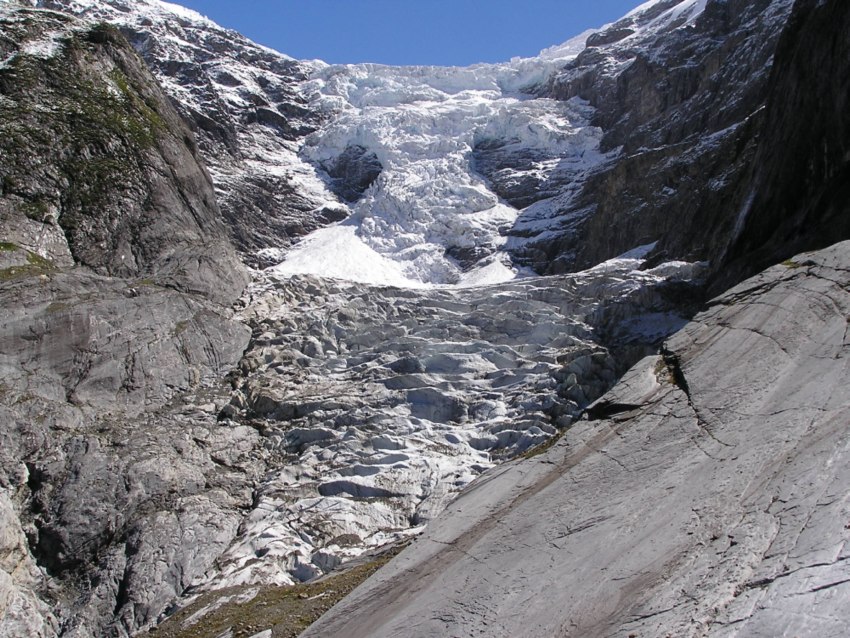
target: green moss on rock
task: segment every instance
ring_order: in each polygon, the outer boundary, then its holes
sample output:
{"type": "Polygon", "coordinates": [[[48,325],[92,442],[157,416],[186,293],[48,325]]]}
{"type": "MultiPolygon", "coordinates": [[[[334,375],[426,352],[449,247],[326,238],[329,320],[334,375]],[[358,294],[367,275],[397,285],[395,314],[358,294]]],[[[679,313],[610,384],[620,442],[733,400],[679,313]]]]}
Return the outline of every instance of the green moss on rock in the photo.
{"type": "Polygon", "coordinates": [[[99,266],[88,246],[110,246],[111,238],[130,202],[143,200],[146,187],[145,169],[149,161],[147,154],[169,130],[166,123],[156,109],[155,99],[145,100],[145,83],[130,78],[122,67],[137,55],[116,29],[108,25],[97,25],[88,31],[72,32],[63,42],[61,50],[50,59],[16,53],[0,71],[0,171],[4,194],[18,195],[26,201],[18,208],[27,218],[44,223],[51,221],[50,195],[38,191],[42,184],[63,183],[67,185],[56,204],[61,212],[59,222],[66,231],[75,258],[89,265],[99,266]]]}

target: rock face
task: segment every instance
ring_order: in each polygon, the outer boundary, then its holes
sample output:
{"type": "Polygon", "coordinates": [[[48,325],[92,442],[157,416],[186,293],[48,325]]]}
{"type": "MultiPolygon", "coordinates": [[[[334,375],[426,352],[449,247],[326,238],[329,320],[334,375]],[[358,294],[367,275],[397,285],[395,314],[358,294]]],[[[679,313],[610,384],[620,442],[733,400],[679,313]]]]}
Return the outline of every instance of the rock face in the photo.
{"type": "Polygon", "coordinates": [[[9,60],[0,73],[3,102],[2,127],[3,183],[0,210],[4,227],[10,229],[8,239],[42,258],[83,264],[102,274],[153,279],[157,283],[200,294],[224,304],[238,295],[247,283],[247,275],[226,238],[211,183],[199,159],[191,134],[137,55],[114,29],[104,27],[75,33],[64,16],[19,12],[4,19],[3,28],[8,37],[1,54],[9,60]]]}
{"type": "Polygon", "coordinates": [[[742,208],[736,221],[736,241],[726,255],[727,264],[713,286],[719,290],[729,283],[789,257],[797,252],[823,247],[836,239],[850,237],[850,219],[847,214],[850,131],[846,117],[850,92],[844,79],[848,74],[848,35],[850,31],[850,12],[843,3],[798,2],[793,17],[779,44],[777,59],[770,81],[771,93],[765,117],[765,124],[746,207],[742,208]]]}
{"type": "Polygon", "coordinates": [[[423,537],[308,630],[304,636],[401,636],[415,629],[417,635],[540,636],[544,635],[615,636],[845,635],[850,588],[848,570],[850,455],[847,316],[850,311],[850,243],[795,258],[799,267],[777,266],[727,292],[665,344],[662,355],[641,360],[602,402],[609,417],[582,420],[542,457],[509,464],[482,477],[428,527],[423,537]]]}
{"type": "Polygon", "coordinates": [[[0,635],[119,635],[150,621],[210,563],[208,548],[225,546],[238,527],[237,509],[250,501],[252,462],[243,456],[256,434],[245,428],[222,429],[216,424],[214,397],[223,392],[222,377],[236,364],[248,343],[249,329],[233,321],[229,306],[247,284],[248,276],[228,241],[208,175],[198,157],[193,137],[131,46],[111,27],[92,28],[60,14],[5,6],[0,11],[3,64],[0,73],[2,188],[0,195],[0,303],[4,309],[0,325],[0,414],[0,635]],[[212,404],[207,410],[183,407],[186,396],[195,396],[194,405],[212,404]]]}
{"type": "Polygon", "coordinates": [[[737,212],[745,203],[752,164],[763,124],[772,61],[781,28],[790,13],[792,0],[697,1],[659,1],[622,19],[587,41],[588,47],[551,79],[543,94],[562,100],[581,98],[597,109],[590,121],[602,129],[601,152],[615,152],[615,159],[577,184],[551,184],[539,194],[550,198],[524,210],[511,232],[516,238],[510,245],[519,260],[547,273],[583,268],[619,254],[637,245],[657,242],[656,253],[667,259],[717,260],[725,250],[733,231],[732,209],[737,212]]]}
{"type": "Polygon", "coordinates": [[[315,168],[303,162],[296,153],[305,136],[316,130],[324,115],[310,106],[301,86],[315,65],[300,62],[251,42],[239,34],[223,28],[189,10],[151,0],[128,2],[121,0],[99,1],[31,0],[31,5],[73,14],[93,23],[105,21],[118,27],[145,60],[192,129],[217,189],[218,201],[234,244],[249,264],[267,266],[280,260],[273,249],[271,258],[261,250],[282,248],[314,229],[345,217],[347,212],[318,176],[315,168]]]}

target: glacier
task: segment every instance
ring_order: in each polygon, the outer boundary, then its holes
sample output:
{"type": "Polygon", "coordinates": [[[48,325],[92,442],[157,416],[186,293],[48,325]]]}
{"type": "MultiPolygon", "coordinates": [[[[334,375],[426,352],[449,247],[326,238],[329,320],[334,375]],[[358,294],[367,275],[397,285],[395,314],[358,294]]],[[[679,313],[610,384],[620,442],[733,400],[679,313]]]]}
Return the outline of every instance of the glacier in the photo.
{"type": "MultiPolygon", "coordinates": [[[[521,237],[507,237],[515,227],[544,231],[585,178],[618,155],[618,150],[601,152],[602,129],[591,125],[594,110],[578,97],[564,102],[534,96],[554,72],[581,53],[593,29],[530,58],[515,58],[503,64],[481,64],[470,67],[393,67],[370,64],[328,66],[318,61],[303,88],[312,108],[327,115],[328,124],[306,138],[298,156],[317,166],[342,155],[348,147],[357,146],[373,152],[384,169],[360,200],[351,206],[351,215],[337,227],[321,229],[291,251],[274,271],[279,274],[313,274],[370,283],[419,287],[423,285],[480,285],[502,282],[534,273],[514,264],[510,254],[524,243],[521,237]],[[534,156],[537,160],[515,172],[517,181],[532,175],[537,183],[544,183],[555,175],[563,191],[521,210],[497,195],[488,180],[476,170],[474,148],[492,142],[509,146],[513,154],[534,156]],[[473,249],[477,258],[474,264],[459,264],[450,253],[473,249]]],[[[705,0],[687,0],[646,19],[645,14],[660,2],[653,0],[630,12],[625,19],[644,17],[621,45],[626,47],[671,28],[685,28],[705,9],[705,0]]]]}
{"type": "MultiPolygon", "coordinates": [[[[143,581],[150,571],[135,554],[119,578],[128,601],[122,620],[132,631],[155,624],[166,600],[183,607],[198,595],[223,588],[289,584],[311,580],[364,553],[416,535],[479,475],[544,443],[574,422],[626,369],[686,322],[682,290],[701,281],[706,263],[649,259],[658,244],[656,237],[636,237],[629,250],[574,273],[544,277],[514,257],[527,243],[558,232],[590,210],[563,218],[585,181],[620,158],[622,148],[605,149],[594,106],[581,98],[553,99],[546,90],[554,75],[586,49],[587,40],[606,31],[590,31],[532,57],[462,68],[329,65],[319,61],[298,61],[248,41],[189,10],[154,0],[41,0],[35,4],[117,24],[148,63],[195,132],[217,194],[254,280],[232,311],[252,338],[238,365],[218,387],[194,387],[156,415],[165,423],[207,430],[224,451],[207,452],[204,436],[188,436],[176,453],[190,465],[211,456],[197,482],[206,489],[204,472],[242,474],[244,485],[226,498],[216,493],[204,517],[228,521],[215,540],[226,548],[193,561],[172,590],[143,581]],[[289,205],[284,232],[263,232],[244,240],[241,230],[262,224],[289,205]],[[259,216],[249,217],[242,198],[257,195],[259,216]]],[[[613,76],[631,64],[624,52],[671,30],[688,28],[706,6],[704,1],[647,3],[626,17],[620,39],[607,45],[601,66],[613,76]]],[[[159,528],[152,524],[138,535],[150,556],[160,548],[159,528]]]]}
{"type": "Polygon", "coordinates": [[[513,279],[519,272],[503,249],[507,234],[520,212],[493,193],[486,180],[474,170],[473,147],[488,140],[509,140],[519,148],[545,152],[549,159],[534,168],[544,180],[563,158],[582,158],[572,167],[576,174],[591,170],[606,158],[598,149],[602,131],[588,124],[588,107],[577,100],[570,104],[525,94],[564,58],[551,60],[518,60],[500,65],[480,65],[472,68],[386,67],[373,65],[331,66],[317,69],[304,88],[315,111],[327,113],[330,123],[306,138],[299,155],[317,166],[334,159],[355,145],[373,152],[384,169],[360,200],[351,206],[351,215],[335,229],[322,229],[288,254],[276,273],[344,277],[336,260],[355,253],[359,264],[348,276],[364,283],[401,285],[491,283],[513,279]],[[467,270],[446,254],[452,249],[475,249],[489,254],[467,270]]]}

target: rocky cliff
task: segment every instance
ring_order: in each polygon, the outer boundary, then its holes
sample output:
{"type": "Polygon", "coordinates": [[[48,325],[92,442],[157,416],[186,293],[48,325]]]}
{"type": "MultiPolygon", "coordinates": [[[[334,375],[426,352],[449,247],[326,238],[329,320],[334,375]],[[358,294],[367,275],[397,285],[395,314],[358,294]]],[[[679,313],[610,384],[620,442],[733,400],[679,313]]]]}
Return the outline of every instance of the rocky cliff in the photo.
{"type": "Polygon", "coordinates": [[[661,2],[623,18],[589,39],[585,50],[549,81],[544,93],[560,100],[581,98],[596,108],[591,121],[602,129],[601,151],[613,152],[616,159],[559,198],[556,208],[545,212],[551,222],[542,228],[533,225],[536,207],[526,208],[511,233],[518,235],[517,256],[543,272],[574,270],[622,253],[636,244],[655,243],[656,258],[718,261],[733,233],[734,217],[729,211],[744,208],[758,139],[765,127],[764,115],[774,51],[792,1],[747,0],[723,2],[661,2]]]}
{"type": "MultiPolygon", "coordinates": [[[[0,324],[0,398],[3,423],[0,457],[1,514],[0,635],[101,635],[116,610],[128,605],[137,615],[155,614],[209,559],[175,533],[182,528],[204,544],[221,543],[237,520],[206,498],[195,495],[201,490],[215,490],[223,473],[211,459],[217,446],[228,459],[240,453],[228,442],[233,434],[215,431],[215,419],[182,418],[190,427],[173,436],[181,415],[175,397],[215,387],[241,356],[249,335],[227,309],[248,282],[247,274],[226,237],[210,179],[198,157],[194,138],[132,47],[113,27],[86,25],[61,14],[4,6],[0,15],[3,65],[0,69],[2,188],[0,195],[0,295],[4,309],[0,324]],[[134,580],[134,564],[150,562],[150,535],[164,534],[155,547],[168,553],[164,571],[152,582],[134,580]],[[179,461],[187,441],[215,440],[204,459],[206,473],[179,461]],[[214,531],[207,535],[191,524],[200,517],[214,520],[214,531]]],[[[223,489],[239,503],[249,497],[236,476],[223,489]]]]}
{"type": "Polygon", "coordinates": [[[847,45],[850,32],[850,14],[838,3],[798,2],[791,22],[782,37],[770,81],[770,99],[766,109],[763,139],[759,146],[747,199],[736,220],[734,241],[725,257],[726,264],[713,285],[717,291],[741,277],[788,258],[796,252],[823,247],[849,234],[847,213],[850,136],[847,118],[847,45]]]}
{"type": "Polygon", "coordinates": [[[160,284],[201,294],[220,303],[230,303],[246,285],[248,276],[225,237],[211,182],[197,154],[197,147],[188,129],[136,54],[113,28],[103,25],[85,32],[71,30],[66,17],[56,14],[18,12],[4,21],[3,114],[3,158],[2,213],[9,240],[30,252],[63,265],[80,263],[103,275],[149,278],[160,284]]]}

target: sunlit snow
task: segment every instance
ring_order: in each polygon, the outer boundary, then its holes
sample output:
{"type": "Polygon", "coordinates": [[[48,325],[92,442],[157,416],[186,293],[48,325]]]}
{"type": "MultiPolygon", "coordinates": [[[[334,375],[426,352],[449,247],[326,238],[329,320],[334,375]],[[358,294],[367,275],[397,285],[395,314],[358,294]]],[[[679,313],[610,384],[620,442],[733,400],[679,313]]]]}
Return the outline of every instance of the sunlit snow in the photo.
{"type": "Polygon", "coordinates": [[[521,149],[542,150],[553,160],[540,163],[536,170],[543,177],[565,161],[572,161],[576,172],[592,168],[605,158],[599,151],[601,132],[588,124],[588,107],[579,101],[564,102],[533,98],[517,89],[530,89],[576,49],[570,46],[551,58],[515,59],[508,63],[459,68],[352,65],[319,67],[306,87],[314,109],[334,115],[330,123],[308,138],[299,155],[314,164],[330,161],[355,144],[376,154],[384,171],[352,210],[343,230],[319,232],[292,253],[275,272],[329,276],[373,283],[420,285],[465,285],[506,281],[518,276],[505,255],[497,256],[505,243],[505,233],[515,224],[519,211],[498,198],[475,169],[472,154],[475,145],[492,139],[521,149]],[[496,255],[469,273],[445,254],[448,248],[460,249],[486,246],[496,255]],[[326,254],[331,236],[333,249],[351,252],[328,259],[326,254]]]}
{"type": "Polygon", "coordinates": [[[283,276],[297,274],[320,274],[326,277],[376,285],[389,285],[401,287],[423,287],[427,285],[405,276],[401,262],[387,258],[373,249],[357,236],[356,227],[349,224],[319,229],[288,253],[285,261],[270,271],[283,276]]]}

